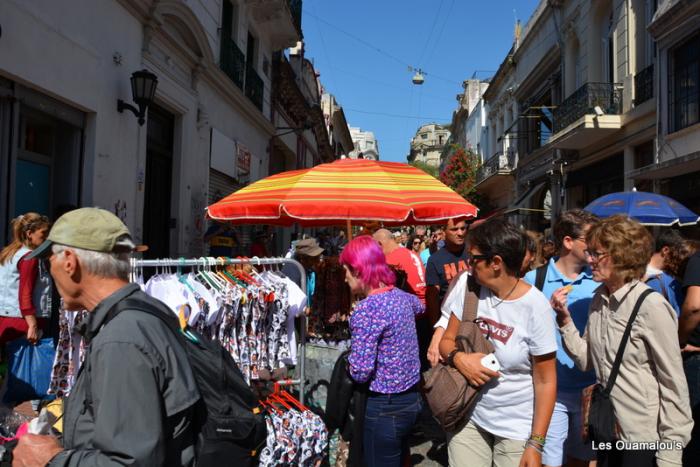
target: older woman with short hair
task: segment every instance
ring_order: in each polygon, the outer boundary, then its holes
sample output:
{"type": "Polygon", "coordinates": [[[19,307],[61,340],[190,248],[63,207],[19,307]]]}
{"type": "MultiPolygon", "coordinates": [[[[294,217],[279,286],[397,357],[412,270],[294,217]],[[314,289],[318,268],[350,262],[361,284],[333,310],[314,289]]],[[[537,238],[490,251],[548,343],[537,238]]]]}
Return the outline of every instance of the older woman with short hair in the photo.
{"type": "Polygon", "coordinates": [[[346,280],[353,293],[364,298],[357,303],[350,318],[351,340],[351,350],[348,360],[350,376],[357,382],[369,384],[364,424],[364,449],[366,465],[370,467],[380,466],[399,467],[409,454],[408,438],[422,405],[418,385],[420,374],[420,363],[414,315],[423,313],[424,307],[417,297],[394,287],[395,276],[387,264],[382,250],[372,238],[366,235],[358,237],[347,244],[340,257],[340,262],[346,270],[346,280]]]}
{"type": "MultiPolygon", "coordinates": [[[[598,451],[598,467],[618,465],[651,466],[681,465],[682,447],[688,442],[692,426],[686,381],[684,377],[677,333],[677,319],[674,310],[660,294],[652,293],[643,300],[631,332],[611,394],[622,441],[655,443],[645,450],[631,445],[622,444],[598,451]]],[[[652,239],[646,228],[637,222],[624,216],[612,216],[591,227],[586,237],[588,261],[592,271],[593,279],[601,283],[591,302],[588,322],[583,335],[579,334],[566,306],[568,289],[562,288],[554,292],[552,300],[565,349],[581,370],[595,369],[599,385],[606,386],[624,332],[636,302],[648,286],[641,281],[652,253],[652,239]]]]}

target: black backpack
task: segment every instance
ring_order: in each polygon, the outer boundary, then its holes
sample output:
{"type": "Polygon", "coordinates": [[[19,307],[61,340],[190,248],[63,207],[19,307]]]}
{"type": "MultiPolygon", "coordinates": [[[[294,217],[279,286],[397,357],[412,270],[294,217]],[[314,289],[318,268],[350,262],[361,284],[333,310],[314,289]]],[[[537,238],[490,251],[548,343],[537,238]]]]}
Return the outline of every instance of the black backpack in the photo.
{"type": "Polygon", "coordinates": [[[251,465],[266,440],[266,423],[263,414],[259,412],[257,400],[230,354],[217,342],[204,337],[191,330],[187,332],[194,335],[198,342],[186,337],[178,327],[178,323],[155,305],[135,298],[127,298],[117,304],[109,311],[104,323],[105,325],[123,310],[138,310],[161,319],[177,338],[185,350],[201,397],[195,408],[195,431],[197,435],[196,454],[196,462],[198,467],[229,465],[234,461],[240,467],[251,465]]]}

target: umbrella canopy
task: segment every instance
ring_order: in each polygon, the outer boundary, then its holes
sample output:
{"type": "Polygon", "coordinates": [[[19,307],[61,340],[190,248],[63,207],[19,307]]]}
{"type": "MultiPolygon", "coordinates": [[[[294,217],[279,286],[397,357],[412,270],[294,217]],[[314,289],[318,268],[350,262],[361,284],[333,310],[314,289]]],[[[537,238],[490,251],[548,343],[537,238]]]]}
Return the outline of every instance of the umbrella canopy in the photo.
{"type": "Polygon", "coordinates": [[[618,214],[623,214],[635,219],[644,225],[657,226],[670,226],[677,223],[681,226],[697,224],[700,217],[678,202],[668,197],[655,193],[633,191],[629,192],[621,192],[605,195],[591,202],[584,209],[600,217],[607,217],[618,214]]]}
{"type": "Polygon", "coordinates": [[[347,222],[381,221],[388,225],[431,224],[446,222],[450,218],[472,218],[477,216],[477,208],[441,182],[417,168],[401,163],[365,160],[343,159],[308,169],[291,171],[270,176],[233,193],[207,208],[208,216],[213,219],[239,224],[263,223],[277,225],[290,225],[297,223],[307,226],[314,226],[343,224],[347,222]]]}

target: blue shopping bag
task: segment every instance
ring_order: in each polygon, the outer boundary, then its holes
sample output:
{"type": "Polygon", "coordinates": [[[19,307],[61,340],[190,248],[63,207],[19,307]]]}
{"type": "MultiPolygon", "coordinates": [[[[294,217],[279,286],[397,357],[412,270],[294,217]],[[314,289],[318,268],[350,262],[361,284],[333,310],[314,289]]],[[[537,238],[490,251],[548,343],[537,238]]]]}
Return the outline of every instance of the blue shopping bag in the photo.
{"type": "Polygon", "coordinates": [[[36,345],[31,345],[25,338],[12,341],[7,344],[8,365],[7,388],[2,401],[7,404],[18,404],[29,400],[50,399],[55,397],[47,395],[54,360],[55,350],[53,338],[44,338],[39,340],[36,345]]]}

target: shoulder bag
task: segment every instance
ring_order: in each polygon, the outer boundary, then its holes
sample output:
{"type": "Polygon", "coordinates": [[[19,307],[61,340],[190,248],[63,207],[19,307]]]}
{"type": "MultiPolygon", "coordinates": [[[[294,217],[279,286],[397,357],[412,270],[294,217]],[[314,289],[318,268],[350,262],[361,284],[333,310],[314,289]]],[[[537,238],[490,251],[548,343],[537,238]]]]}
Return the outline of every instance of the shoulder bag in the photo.
{"type": "MultiPolygon", "coordinates": [[[[470,411],[477,399],[480,388],[469,385],[465,377],[456,369],[446,364],[439,363],[424,374],[424,388],[425,396],[433,415],[446,431],[454,431],[467,419],[470,411]]],[[[493,345],[483,335],[477,323],[477,313],[480,288],[473,277],[469,275],[466,288],[462,320],[456,340],[457,349],[469,353],[478,352],[488,354],[494,351],[493,345]]],[[[456,284],[459,278],[455,278],[451,284],[456,284]]]]}
{"type": "Polygon", "coordinates": [[[653,290],[647,289],[639,296],[631,314],[622,337],[607,383],[605,387],[598,383],[587,387],[583,390],[582,401],[582,422],[583,437],[586,442],[607,443],[619,440],[620,428],[615,417],[613,404],[610,395],[619,372],[624,351],[630,336],[632,327],[643,301],[653,290]]]}

